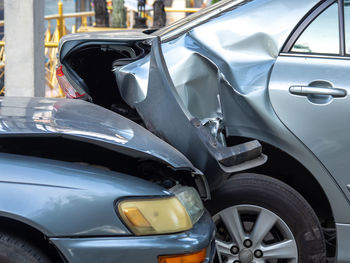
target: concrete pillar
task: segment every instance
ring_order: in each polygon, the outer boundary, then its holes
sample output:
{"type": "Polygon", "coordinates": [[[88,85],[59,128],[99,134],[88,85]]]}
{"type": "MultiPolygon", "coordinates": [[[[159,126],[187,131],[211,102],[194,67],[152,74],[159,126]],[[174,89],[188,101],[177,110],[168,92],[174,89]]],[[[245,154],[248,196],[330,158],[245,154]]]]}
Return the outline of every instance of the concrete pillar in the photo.
{"type": "Polygon", "coordinates": [[[44,34],[45,30],[44,25],[44,0],[4,0],[5,16],[5,52],[6,56],[5,65],[5,96],[24,96],[28,97],[45,95],[45,70],[44,65],[45,61],[44,54],[44,34]]]}

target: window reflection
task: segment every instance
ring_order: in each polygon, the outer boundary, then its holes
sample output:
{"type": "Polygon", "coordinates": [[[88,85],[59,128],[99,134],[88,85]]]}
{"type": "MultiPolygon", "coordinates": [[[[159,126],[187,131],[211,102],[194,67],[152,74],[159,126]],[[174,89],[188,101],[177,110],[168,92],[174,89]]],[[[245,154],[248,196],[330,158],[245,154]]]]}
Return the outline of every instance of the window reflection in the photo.
{"type": "MultiPolygon", "coordinates": [[[[335,3],[318,16],[306,29],[301,35],[297,41],[294,45],[291,51],[294,52],[310,53],[333,54],[339,54],[340,51],[339,46],[339,37],[338,14],[338,5],[339,4],[335,3]]],[[[350,3],[350,1],[346,0],[346,2],[350,3]]]]}

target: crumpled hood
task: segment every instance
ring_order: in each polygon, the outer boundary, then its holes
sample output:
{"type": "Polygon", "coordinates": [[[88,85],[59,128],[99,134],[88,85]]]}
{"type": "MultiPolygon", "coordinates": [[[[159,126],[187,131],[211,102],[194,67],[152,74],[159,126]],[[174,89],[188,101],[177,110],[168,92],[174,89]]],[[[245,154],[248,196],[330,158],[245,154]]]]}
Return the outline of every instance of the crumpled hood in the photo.
{"type": "Polygon", "coordinates": [[[36,98],[5,97],[0,100],[0,137],[11,137],[15,136],[32,137],[63,137],[95,144],[108,149],[133,157],[157,160],[167,164],[176,169],[184,169],[195,170],[190,161],[180,152],[139,125],[115,113],[93,104],[79,100],[36,98]]]}

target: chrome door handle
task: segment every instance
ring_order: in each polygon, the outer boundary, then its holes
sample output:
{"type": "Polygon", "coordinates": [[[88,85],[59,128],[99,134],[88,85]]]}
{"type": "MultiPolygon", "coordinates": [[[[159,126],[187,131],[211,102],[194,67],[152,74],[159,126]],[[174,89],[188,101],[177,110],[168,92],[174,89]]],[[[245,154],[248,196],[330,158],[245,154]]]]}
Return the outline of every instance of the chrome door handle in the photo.
{"type": "Polygon", "coordinates": [[[292,86],[288,89],[291,94],[303,96],[316,95],[322,95],[331,96],[337,98],[344,97],[347,95],[347,91],[345,89],[333,88],[322,87],[304,86],[292,86]]]}

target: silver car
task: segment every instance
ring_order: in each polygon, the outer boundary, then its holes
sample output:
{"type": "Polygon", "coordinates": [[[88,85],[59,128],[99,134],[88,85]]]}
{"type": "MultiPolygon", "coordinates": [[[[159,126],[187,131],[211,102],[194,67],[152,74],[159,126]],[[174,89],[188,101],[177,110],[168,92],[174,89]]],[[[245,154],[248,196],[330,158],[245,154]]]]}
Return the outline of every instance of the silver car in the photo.
{"type": "Polygon", "coordinates": [[[216,4],[160,30],[111,32],[68,35],[60,41],[58,78],[68,97],[85,99],[121,114],[141,124],[180,151],[207,176],[211,190],[211,200],[205,203],[217,225],[216,243],[220,262],[350,262],[350,190],[349,125],[348,121],[350,80],[350,1],[346,0],[224,0],[216,4]]]}

